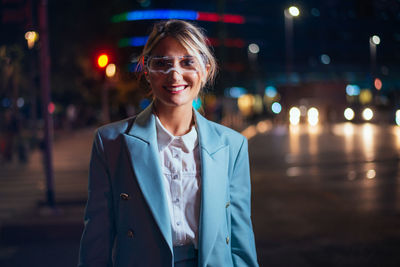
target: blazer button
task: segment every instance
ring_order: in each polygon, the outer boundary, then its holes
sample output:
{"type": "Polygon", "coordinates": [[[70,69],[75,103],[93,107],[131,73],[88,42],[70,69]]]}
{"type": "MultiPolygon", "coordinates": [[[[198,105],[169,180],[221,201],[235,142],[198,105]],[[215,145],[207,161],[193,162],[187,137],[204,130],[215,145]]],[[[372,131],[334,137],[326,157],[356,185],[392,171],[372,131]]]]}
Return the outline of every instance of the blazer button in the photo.
{"type": "Polygon", "coordinates": [[[121,193],[120,196],[121,199],[124,200],[129,200],[130,198],[130,196],[129,195],[125,193],[121,193]]]}
{"type": "Polygon", "coordinates": [[[226,237],[226,242],[228,245],[230,240],[229,237],[226,237]]]}
{"type": "Polygon", "coordinates": [[[226,208],[228,208],[230,206],[230,202],[227,202],[226,204],[226,208]]]}
{"type": "Polygon", "coordinates": [[[134,236],[134,234],[132,230],[128,230],[127,232],[127,236],[130,238],[133,238],[134,236]]]}

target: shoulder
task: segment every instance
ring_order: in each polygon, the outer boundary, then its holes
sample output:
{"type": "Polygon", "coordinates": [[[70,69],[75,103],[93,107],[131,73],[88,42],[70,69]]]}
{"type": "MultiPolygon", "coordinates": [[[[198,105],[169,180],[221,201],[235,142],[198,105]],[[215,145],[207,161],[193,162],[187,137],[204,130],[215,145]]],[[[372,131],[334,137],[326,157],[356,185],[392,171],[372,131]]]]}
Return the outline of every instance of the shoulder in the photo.
{"type": "Polygon", "coordinates": [[[204,148],[209,152],[216,151],[220,148],[228,146],[231,154],[237,154],[241,149],[241,148],[247,144],[247,139],[243,135],[236,131],[227,127],[211,121],[205,118],[197,113],[196,116],[198,126],[200,134],[200,140],[204,148]]]}
{"type": "Polygon", "coordinates": [[[127,132],[132,126],[135,120],[136,116],[134,116],[125,119],[107,124],[100,127],[96,129],[95,133],[98,135],[103,139],[113,139],[117,138],[120,134],[127,132]]]}
{"type": "Polygon", "coordinates": [[[247,140],[242,134],[230,128],[212,121],[207,120],[207,122],[209,126],[214,132],[216,134],[223,140],[229,141],[231,143],[241,143],[246,140],[247,140]]]}

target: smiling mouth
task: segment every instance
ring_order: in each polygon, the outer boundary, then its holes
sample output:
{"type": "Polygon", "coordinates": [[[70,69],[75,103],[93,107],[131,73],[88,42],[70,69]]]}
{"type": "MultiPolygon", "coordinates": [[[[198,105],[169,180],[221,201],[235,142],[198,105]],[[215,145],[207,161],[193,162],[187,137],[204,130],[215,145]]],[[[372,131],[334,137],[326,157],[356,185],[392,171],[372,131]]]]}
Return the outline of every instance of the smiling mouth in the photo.
{"type": "Polygon", "coordinates": [[[179,86],[164,86],[164,90],[165,89],[171,93],[178,93],[184,90],[189,86],[185,85],[181,85],[179,86]]]}

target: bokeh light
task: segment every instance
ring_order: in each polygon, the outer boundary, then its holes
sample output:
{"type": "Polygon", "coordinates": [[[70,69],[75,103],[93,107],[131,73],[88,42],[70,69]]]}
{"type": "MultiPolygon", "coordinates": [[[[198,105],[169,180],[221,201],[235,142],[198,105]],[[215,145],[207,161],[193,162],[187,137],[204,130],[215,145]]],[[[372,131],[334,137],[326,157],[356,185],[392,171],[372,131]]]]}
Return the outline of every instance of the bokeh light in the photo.
{"type": "Polygon", "coordinates": [[[319,113],[317,109],[318,108],[313,107],[309,109],[307,113],[308,123],[313,126],[317,124],[319,120],[319,113]]]}
{"type": "Polygon", "coordinates": [[[300,12],[300,10],[295,6],[290,6],[288,10],[290,15],[295,17],[299,16],[300,12]]]}
{"type": "Polygon", "coordinates": [[[272,126],[271,125],[268,121],[261,121],[257,123],[256,128],[259,133],[264,133],[268,131],[272,126]]]}
{"type": "Polygon", "coordinates": [[[376,45],[379,45],[381,41],[379,36],[375,35],[374,34],[371,38],[371,42],[376,45]]]}
{"type": "Polygon", "coordinates": [[[331,60],[329,56],[325,54],[322,54],[320,57],[321,62],[326,65],[330,64],[331,60]]]}
{"type": "Polygon", "coordinates": [[[241,87],[232,87],[230,88],[226,88],[225,91],[225,96],[233,98],[238,98],[243,95],[246,94],[247,90],[245,88],[241,87]]]}
{"type": "Polygon", "coordinates": [[[28,48],[31,49],[33,48],[35,43],[39,38],[39,34],[37,32],[33,31],[29,31],[25,33],[25,38],[27,42],[28,48]]]}
{"type": "Polygon", "coordinates": [[[10,99],[6,97],[2,99],[1,104],[2,102],[2,107],[7,108],[11,106],[11,104],[12,104],[10,99]]]}
{"type": "Polygon", "coordinates": [[[363,89],[365,90],[361,90],[359,98],[362,105],[367,104],[371,102],[373,97],[371,91],[367,89],[363,89]]]}
{"type": "Polygon", "coordinates": [[[375,78],[374,83],[374,85],[377,90],[381,90],[382,88],[382,83],[381,79],[377,78],[375,78]]]}
{"type": "Polygon", "coordinates": [[[24,98],[20,97],[17,99],[17,106],[18,108],[22,108],[24,106],[25,102],[24,98]]]}
{"type": "Polygon", "coordinates": [[[55,110],[55,104],[52,102],[51,101],[48,105],[48,112],[51,114],[53,114],[55,110]]]}
{"type": "Polygon", "coordinates": [[[365,108],[362,113],[362,117],[365,118],[363,119],[368,121],[371,120],[373,117],[373,111],[369,108],[365,108]]]}
{"type": "Polygon", "coordinates": [[[116,73],[116,65],[114,64],[108,64],[105,71],[106,72],[106,76],[110,78],[114,76],[116,73]]]}
{"type": "Polygon", "coordinates": [[[258,45],[254,43],[253,43],[249,45],[248,48],[249,52],[253,54],[255,54],[259,53],[260,50],[258,45]]]}
{"type": "Polygon", "coordinates": [[[350,96],[355,96],[360,94],[360,87],[357,85],[352,84],[348,84],[346,87],[346,94],[350,96]]]}
{"type": "Polygon", "coordinates": [[[398,126],[400,126],[400,110],[399,108],[396,112],[396,114],[395,121],[398,126]]]}
{"type": "Polygon", "coordinates": [[[368,179],[372,179],[376,177],[376,171],[373,169],[371,169],[367,171],[366,176],[368,179]]]}
{"type": "Polygon", "coordinates": [[[97,62],[99,67],[102,68],[106,67],[107,65],[109,60],[108,55],[105,54],[101,54],[98,58],[97,62]]]}
{"type": "Polygon", "coordinates": [[[292,107],[289,111],[289,118],[290,124],[295,125],[299,124],[300,120],[300,113],[301,115],[299,108],[295,107],[292,107]]]}
{"type": "Polygon", "coordinates": [[[277,89],[273,86],[267,86],[265,90],[265,95],[270,98],[274,98],[277,94],[277,89]]]}
{"type": "Polygon", "coordinates": [[[289,112],[290,116],[295,117],[300,117],[300,110],[296,107],[292,107],[289,112]]]}
{"type": "Polygon", "coordinates": [[[255,100],[254,96],[250,94],[246,94],[241,96],[238,98],[238,107],[242,114],[246,116],[250,115],[252,113],[255,100]]]}
{"type": "Polygon", "coordinates": [[[355,115],[354,111],[350,108],[346,108],[344,112],[344,116],[346,120],[353,120],[355,115]]]}
{"type": "Polygon", "coordinates": [[[280,103],[276,102],[275,102],[271,105],[271,109],[273,113],[278,114],[282,111],[282,107],[280,103]]]}

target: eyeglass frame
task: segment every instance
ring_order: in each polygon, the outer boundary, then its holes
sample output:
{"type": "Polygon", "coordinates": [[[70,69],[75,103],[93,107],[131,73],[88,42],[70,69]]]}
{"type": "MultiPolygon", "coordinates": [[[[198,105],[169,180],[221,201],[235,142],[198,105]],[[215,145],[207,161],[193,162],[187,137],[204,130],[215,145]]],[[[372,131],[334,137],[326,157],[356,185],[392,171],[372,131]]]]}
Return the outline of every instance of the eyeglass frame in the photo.
{"type": "Polygon", "coordinates": [[[179,68],[179,69],[175,67],[171,67],[164,71],[165,70],[155,70],[150,68],[149,63],[152,58],[167,59],[173,59],[177,58],[181,60],[181,59],[186,58],[193,58],[198,60],[201,70],[201,71],[205,71],[205,69],[204,60],[202,56],[200,61],[197,56],[189,55],[186,55],[182,56],[146,56],[144,59],[144,66],[151,72],[156,73],[160,73],[165,75],[171,72],[171,71],[175,71],[182,75],[184,73],[196,73],[200,71],[200,70],[196,69],[197,70],[184,70],[184,68],[180,67],[179,68]]]}

